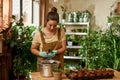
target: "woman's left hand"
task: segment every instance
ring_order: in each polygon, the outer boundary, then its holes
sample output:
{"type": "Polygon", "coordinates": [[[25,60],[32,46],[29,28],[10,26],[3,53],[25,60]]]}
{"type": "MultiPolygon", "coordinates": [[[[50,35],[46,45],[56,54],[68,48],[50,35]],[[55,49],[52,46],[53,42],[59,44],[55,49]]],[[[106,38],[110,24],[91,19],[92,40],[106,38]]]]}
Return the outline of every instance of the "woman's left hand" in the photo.
{"type": "Polygon", "coordinates": [[[47,57],[50,58],[54,57],[57,53],[57,50],[52,50],[50,53],[49,52],[47,57]]]}

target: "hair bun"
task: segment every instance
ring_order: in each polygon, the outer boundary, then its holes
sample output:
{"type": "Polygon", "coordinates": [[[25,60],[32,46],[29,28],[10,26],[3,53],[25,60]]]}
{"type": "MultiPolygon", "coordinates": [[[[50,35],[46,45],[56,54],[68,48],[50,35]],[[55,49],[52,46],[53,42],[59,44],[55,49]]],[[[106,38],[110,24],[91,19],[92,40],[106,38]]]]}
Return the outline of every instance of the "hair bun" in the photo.
{"type": "Polygon", "coordinates": [[[51,12],[56,12],[57,14],[57,8],[56,7],[52,7],[51,10],[51,12]]]}

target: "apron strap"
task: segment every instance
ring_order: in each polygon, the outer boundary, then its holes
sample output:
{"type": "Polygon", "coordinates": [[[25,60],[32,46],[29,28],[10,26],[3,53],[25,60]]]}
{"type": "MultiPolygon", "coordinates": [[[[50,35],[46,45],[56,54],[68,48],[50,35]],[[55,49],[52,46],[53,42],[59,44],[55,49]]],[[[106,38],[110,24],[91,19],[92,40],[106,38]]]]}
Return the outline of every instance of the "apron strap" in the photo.
{"type": "MultiPolygon", "coordinates": [[[[62,29],[58,28],[58,40],[61,40],[61,30],[62,29]]],[[[40,29],[41,40],[42,38],[42,43],[45,44],[45,40],[43,36],[43,33],[40,29]]]]}
{"type": "Polygon", "coordinates": [[[40,30],[41,40],[43,44],[45,44],[45,40],[43,36],[43,32],[40,30]]]}
{"type": "Polygon", "coordinates": [[[61,40],[61,28],[58,28],[58,40],[61,40]]]}

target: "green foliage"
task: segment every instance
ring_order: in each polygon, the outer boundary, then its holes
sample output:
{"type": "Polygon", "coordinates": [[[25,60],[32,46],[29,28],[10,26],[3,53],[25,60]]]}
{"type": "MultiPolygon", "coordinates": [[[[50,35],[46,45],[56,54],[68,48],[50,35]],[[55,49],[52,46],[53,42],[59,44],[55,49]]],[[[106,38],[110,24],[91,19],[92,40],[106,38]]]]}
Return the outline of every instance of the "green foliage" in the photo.
{"type": "Polygon", "coordinates": [[[86,17],[91,18],[91,14],[90,11],[86,10],[83,12],[86,13],[86,17]]]}
{"type": "Polygon", "coordinates": [[[61,5],[62,6],[60,6],[63,13],[62,15],[62,19],[66,19],[66,7],[65,7],[61,5]]]}
{"type": "Polygon", "coordinates": [[[83,48],[82,48],[78,50],[82,53],[82,57],[85,59],[86,63],[86,67],[91,68],[105,68],[107,67],[112,68],[118,70],[120,70],[120,36],[119,34],[120,30],[119,32],[120,26],[120,25],[118,26],[116,26],[118,28],[119,28],[119,29],[116,29],[115,28],[115,26],[112,26],[111,25],[110,29],[105,32],[99,31],[95,31],[89,32],[91,33],[87,36],[85,36],[81,39],[80,44],[82,44],[83,48]],[[117,34],[114,33],[118,32],[117,33],[117,34]]]}
{"type": "Polygon", "coordinates": [[[62,11],[65,12],[66,12],[66,7],[62,5],[60,6],[62,11]]]}
{"type": "Polygon", "coordinates": [[[24,26],[23,21],[23,20],[21,17],[17,22],[15,16],[11,17],[13,18],[13,22],[10,23],[10,27],[9,27],[8,31],[10,31],[10,34],[4,37],[4,38],[6,45],[12,48],[12,54],[13,70],[14,76],[24,75],[26,76],[30,73],[28,72],[35,71],[36,71],[36,57],[33,55],[32,54],[30,50],[32,38],[31,34],[32,36],[33,30],[34,32],[36,28],[33,26],[24,26]]]}
{"type": "Polygon", "coordinates": [[[60,72],[64,69],[57,67],[55,67],[51,70],[54,72],[60,72]]]}
{"type": "Polygon", "coordinates": [[[74,35],[67,35],[66,38],[67,41],[72,41],[74,39],[74,35]]]}
{"type": "Polygon", "coordinates": [[[114,23],[119,24],[120,19],[120,15],[115,15],[111,16],[108,16],[107,19],[108,23],[114,23]]]}
{"type": "Polygon", "coordinates": [[[80,17],[82,17],[82,12],[78,11],[76,13],[76,22],[79,22],[80,17]]]}

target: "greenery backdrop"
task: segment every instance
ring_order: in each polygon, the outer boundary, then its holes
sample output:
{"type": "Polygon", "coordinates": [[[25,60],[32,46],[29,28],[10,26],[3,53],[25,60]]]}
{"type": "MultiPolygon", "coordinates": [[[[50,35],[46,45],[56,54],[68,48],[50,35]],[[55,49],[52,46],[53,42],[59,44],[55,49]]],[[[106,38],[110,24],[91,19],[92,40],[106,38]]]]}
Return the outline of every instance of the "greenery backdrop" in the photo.
{"type": "Polygon", "coordinates": [[[87,36],[85,36],[81,39],[80,44],[84,47],[80,49],[79,48],[80,54],[81,52],[83,58],[84,59],[81,59],[86,61],[86,67],[89,68],[108,68],[106,67],[112,68],[118,70],[120,70],[120,24],[116,22],[112,22],[110,26],[109,25],[109,29],[105,32],[100,31],[102,30],[98,31],[91,31],[89,35],[87,36]]]}

